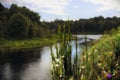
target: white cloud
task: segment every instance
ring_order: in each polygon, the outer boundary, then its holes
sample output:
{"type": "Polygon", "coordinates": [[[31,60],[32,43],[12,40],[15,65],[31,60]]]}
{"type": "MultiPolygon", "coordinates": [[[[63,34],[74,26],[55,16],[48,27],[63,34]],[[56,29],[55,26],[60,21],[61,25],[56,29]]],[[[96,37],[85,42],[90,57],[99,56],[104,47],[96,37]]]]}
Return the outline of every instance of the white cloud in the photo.
{"type": "Polygon", "coordinates": [[[86,2],[90,2],[94,4],[99,5],[97,9],[98,12],[107,11],[107,10],[111,10],[116,9],[114,10],[120,11],[120,0],[83,0],[86,2]]]}
{"type": "Polygon", "coordinates": [[[78,9],[79,7],[80,6],[77,5],[73,6],[73,8],[78,9]]]}
{"type": "Polygon", "coordinates": [[[0,2],[4,3],[5,4],[12,4],[12,3],[16,4],[20,6],[25,6],[33,10],[38,12],[39,11],[40,12],[53,14],[58,15],[66,15],[65,12],[65,8],[70,4],[68,3],[72,0],[0,0],[0,2]]]}

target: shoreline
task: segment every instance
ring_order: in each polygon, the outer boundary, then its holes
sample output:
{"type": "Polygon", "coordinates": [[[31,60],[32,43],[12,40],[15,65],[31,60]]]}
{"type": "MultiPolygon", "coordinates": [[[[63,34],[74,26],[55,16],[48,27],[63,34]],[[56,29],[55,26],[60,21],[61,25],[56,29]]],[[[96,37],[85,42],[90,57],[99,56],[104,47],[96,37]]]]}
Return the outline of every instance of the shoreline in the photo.
{"type": "Polygon", "coordinates": [[[16,40],[5,40],[1,41],[0,46],[0,53],[10,52],[23,51],[32,49],[39,48],[46,46],[51,45],[57,42],[57,39],[51,38],[35,38],[33,39],[16,40]]]}

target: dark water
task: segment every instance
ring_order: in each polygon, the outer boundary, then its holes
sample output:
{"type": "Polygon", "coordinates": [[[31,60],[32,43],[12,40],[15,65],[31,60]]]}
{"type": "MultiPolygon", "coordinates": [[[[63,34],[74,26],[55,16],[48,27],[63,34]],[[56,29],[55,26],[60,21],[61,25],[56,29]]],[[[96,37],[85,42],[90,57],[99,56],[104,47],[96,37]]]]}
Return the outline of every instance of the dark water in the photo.
{"type": "Polygon", "coordinates": [[[46,50],[50,47],[45,47],[41,49],[37,49],[29,51],[25,51],[8,53],[0,54],[0,80],[45,80],[49,78],[48,75],[49,70],[51,61],[49,51],[46,50]]]}
{"type": "MultiPolygon", "coordinates": [[[[23,51],[8,53],[1,53],[0,56],[0,80],[50,80],[50,75],[49,71],[50,73],[51,61],[50,52],[50,48],[51,47],[48,46],[44,47],[40,49],[36,49],[28,51],[23,51]]],[[[72,46],[72,57],[74,57],[76,51],[75,42],[76,41],[73,41],[71,42],[72,46]]],[[[77,44],[79,45],[78,48],[78,52],[82,53],[81,52],[83,47],[80,45],[78,44],[82,41],[78,41],[77,44]]],[[[53,50],[55,53],[55,49],[53,46],[53,50]]]]}

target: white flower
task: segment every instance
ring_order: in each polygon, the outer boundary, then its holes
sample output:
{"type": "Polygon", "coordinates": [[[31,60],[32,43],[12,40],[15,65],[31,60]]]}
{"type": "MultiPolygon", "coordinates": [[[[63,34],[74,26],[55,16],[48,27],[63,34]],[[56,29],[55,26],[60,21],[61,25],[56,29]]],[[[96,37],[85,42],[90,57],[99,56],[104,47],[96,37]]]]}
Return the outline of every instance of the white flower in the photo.
{"type": "Polygon", "coordinates": [[[90,61],[90,58],[88,58],[88,61],[90,61]]]}
{"type": "Polygon", "coordinates": [[[64,57],[65,56],[60,57],[63,59],[64,57]]]}
{"type": "Polygon", "coordinates": [[[84,55],[84,58],[86,58],[86,55],[84,55]]]}
{"type": "Polygon", "coordinates": [[[97,63],[98,66],[101,66],[101,63],[97,63]]]}
{"type": "Polygon", "coordinates": [[[58,67],[60,65],[57,64],[54,66],[58,67]]]}
{"type": "Polygon", "coordinates": [[[107,73],[104,69],[103,73],[106,74],[107,73]]]}
{"type": "Polygon", "coordinates": [[[97,52],[99,50],[95,49],[94,52],[97,52]]]}
{"type": "Polygon", "coordinates": [[[115,65],[118,66],[118,64],[115,65]]]}
{"type": "Polygon", "coordinates": [[[53,64],[51,64],[51,68],[53,68],[53,64]]]}
{"type": "Polygon", "coordinates": [[[88,55],[92,54],[90,53],[89,51],[88,55]]]}
{"type": "Polygon", "coordinates": [[[98,58],[101,58],[101,56],[98,56],[98,58]]]}
{"type": "Polygon", "coordinates": [[[81,76],[81,79],[83,79],[83,73],[81,76]]]}
{"type": "Polygon", "coordinates": [[[61,60],[59,59],[55,59],[56,62],[59,62],[61,60]]]}
{"type": "Polygon", "coordinates": [[[61,73],[60,76],[61,77],[62,77],[61,73]]]}
{"type": "Polygon", "coordinates": [[[85,66],[81,66],[82,69],[85,69],[85,66]]]}

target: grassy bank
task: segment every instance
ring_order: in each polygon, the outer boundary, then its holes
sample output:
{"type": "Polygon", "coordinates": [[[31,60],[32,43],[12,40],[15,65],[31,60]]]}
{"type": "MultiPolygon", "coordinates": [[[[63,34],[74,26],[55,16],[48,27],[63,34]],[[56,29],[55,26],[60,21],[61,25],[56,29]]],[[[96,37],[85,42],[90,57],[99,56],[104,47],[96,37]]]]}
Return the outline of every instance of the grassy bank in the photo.
{"type": "Polygon", "coordinates": [[[120,79],[120,69],[119,71],[120,67],[120,58],[119,60],[120,52],[120,33],[117,33],[117,34],[110,36],[108,36],[104,35],[103,38],[100,39],[87,53],[83,56],[81,56],[85,58],[85,61],[83,61],[84,65],[86,71],[84,74],[84,78],[89,78],[89,80],[92,80],[90,79],[95,80],[116,80],[120,79]],[[86,75],[90,77],[86,77],[86,76],[85,73],[89,74],[88,75],[86,75]]]}
{"type": "MultiPolygon", "coordinates": [[[[56,54],[55,56],[51,49],[52,65],[52,71],[51,69],[52,75],[52,80],[120,80],[120,29],[117,30],[112,32],[108,35],[103,35],[103,37],[101,39],[97,40],[91,48],[83,50],[82,54],[77,52],[78,47],[76,42],[76,51],[73,63],[71,65],[71,58],[72,50],[70,42],[66,39],[66,34],[63,34],[61,40],[62,38],[62,42],[60,43],[59,50],[57,46],[56,47],[56,54]],[[81,54],[79,57],[78,54],[81,54]]],[[[72,37],[68,38],[71,39],[71,38],[72,37]]]]}
{"type": "Polygon", "coordinates": [[[119,80],[120,78],[120,29],[117,30],[112,32],[108,35],[107,33],[107,35],[103,35],[103,37],[96,42],[94,46],[91,47],[88,51],[84,52],[85,53],[81,55],[81,63],[82,63],[84,64],[80,65],[84,67],[84,69],[81,68],[81,70],[83,70],[81,80],[87,80],[85,79],[90,80],[119,80]]]}
{"type": "Polygon", "coordinates": [[[0,42],[0,52],[13,51],[23,50],[27,49],[40,48],[45,46],[50,45],[56,42],[57,40],[58,39],[50,38],[34,38],[36,39],[32,39],[18,40],[9,40],[1,39],[0,42]]]}

